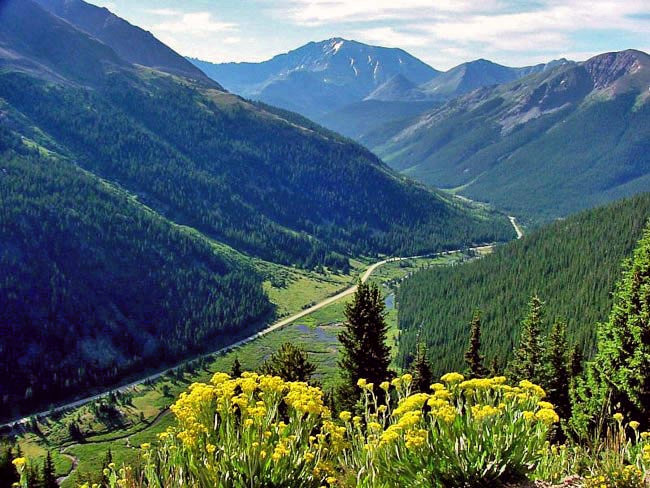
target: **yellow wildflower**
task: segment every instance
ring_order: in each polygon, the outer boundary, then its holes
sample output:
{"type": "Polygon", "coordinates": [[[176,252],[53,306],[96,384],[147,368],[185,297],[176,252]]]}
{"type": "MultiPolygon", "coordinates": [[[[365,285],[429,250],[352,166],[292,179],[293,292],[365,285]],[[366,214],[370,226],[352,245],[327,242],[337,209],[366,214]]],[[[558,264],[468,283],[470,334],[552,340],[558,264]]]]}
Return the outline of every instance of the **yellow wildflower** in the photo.
{"type": "Polygon", "coordinates": [[[441,380],[446,383],[456,383],[460,382],[464,380],[464,376],[461,374],[456,372],[452,372],[446,374],[441,377],[441,380]]]}

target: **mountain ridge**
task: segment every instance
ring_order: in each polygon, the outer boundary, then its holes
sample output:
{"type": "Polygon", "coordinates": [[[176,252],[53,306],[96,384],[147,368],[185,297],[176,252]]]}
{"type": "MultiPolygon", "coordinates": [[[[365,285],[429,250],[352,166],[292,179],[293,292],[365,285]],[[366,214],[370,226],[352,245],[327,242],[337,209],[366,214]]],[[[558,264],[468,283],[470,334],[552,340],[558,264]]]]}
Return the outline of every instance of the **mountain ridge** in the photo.
{"type": "Polygon", "coordinates": [[[341,38],[331,38],[317,42],[311,42],[289,52],[277,55],[262,63],[210,63],[194,59],[189,59],[214,79],[220,81],[226,89],[248,98],[254,98],[279,107],[296,111],[310,117],[317,117],[335,108],[361,100],[380,85],[397,74],[401,74],[414,83],[419,84],[436,76],[439,72],[401,49],[369,45],[341,38]],[[327,97],[318,98],[313,91],[326,92],[327,97]]]}
{"type": "Polygon", "coordinates": [[[577,210],[604,203],[616,197],[628,196],[644,187],[650,168],[647,149],[650,145],[649,114],[650,56],[640,51],[628,50],[614,53],[603,53],[584,62],[563,64],[503,85],[480,88],[412,118],[365,135],[361,141],[395,168],[435,186],[458,189],[460,194],[476,200],[487,201],[518,215],[542,220],[561,217],[577,210]]]}
{"type": "Polygon", "coordinates": [[[117,16],[104,7],[99,7],[81,0],[34,0],[44,9],[63,19],[112,48],[118,56],[130,63],[145,66],[172,74],[186,77],[213,87],[221,87],[183,57],[155,38],[153,34],[138,27],[117,16]]]}

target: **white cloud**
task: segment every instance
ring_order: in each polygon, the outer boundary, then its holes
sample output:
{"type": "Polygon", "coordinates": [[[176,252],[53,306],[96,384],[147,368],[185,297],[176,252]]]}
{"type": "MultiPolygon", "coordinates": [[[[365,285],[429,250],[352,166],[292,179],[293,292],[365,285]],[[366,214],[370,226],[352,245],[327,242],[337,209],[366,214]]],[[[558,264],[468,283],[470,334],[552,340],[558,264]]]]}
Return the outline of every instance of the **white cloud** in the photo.
{"type": "Polygon", "coordinates": [[[179,16],[183,14],[183,12],[175,9],[164,8],[160,8],[158,9],[145,9],[144,12],[148,14],[166,17],[169,16],[179,16]]]}
{"type": "Polygon", "coordinates": [[[152,26],[155,32],[161,32],[173,34],[182,34],[198,36],[207,36],[217,33],[237,31],[237,24],[215,20],[210,12],[193,12],[191,13],[184,13],[177,19],[159,23],[152,26]]]}
{"type": "Polygon", "coordinates": [[[333,22],[347,22],[372,21],[394,19],[411,20],[451,13],[458,14],[472,12],[488,12],[500,5],[501,0],[485,0],[478,2],[471,0],[325,0],[296,0],[280,1],[266,0],[279,15],[287,16],[296,23],[309,26],[320,25],[333,22]]]}
{"type": "Polygon", "coordinates": [[[377,27],[373,28],[361,29],[353,33],[354,39],[362,42],[379,44],[384,47],[397,47],[404,48],[416,46],[424,46],[430,41],[431,35],[421,35],[399,31],[392,27],[377,27]]]}

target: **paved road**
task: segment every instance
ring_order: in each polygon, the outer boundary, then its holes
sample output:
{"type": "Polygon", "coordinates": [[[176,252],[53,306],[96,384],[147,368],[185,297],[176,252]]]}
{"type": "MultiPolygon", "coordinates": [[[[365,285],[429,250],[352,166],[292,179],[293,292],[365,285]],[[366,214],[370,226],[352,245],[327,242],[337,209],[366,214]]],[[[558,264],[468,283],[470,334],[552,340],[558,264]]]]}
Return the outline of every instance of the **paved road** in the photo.
{"type": "MultiPolygon", "coordinates": [[[[314,312],[356,292],[358,285],[354,285],[333,296],[329,297],[314,305],[295,314],[281,320],[254,334],[221,349],[194,357],[172,367],[111,390],[74,401],[58,407],[0,425],[0,427],[15,427],[27,423],[32,416],[42,417],[69,410],[108,396],[112,392],[125,392],[145,382],[155,380],[176,369],[196,360],[215,354],[229,351],[284,327],[314,312]]],[[[434,255],[429,254],[405,257],[395,257],[382,260],[371,265],[363,274],[360,279],[365,283],[377,268],[390,262],[421,258],[434,255]]],[[[523,235],[514,218],[509,216],[519,238],[523,235]]],[[[463,250],[452,250],[438,254],[443,255],[458,253],[463,250]]],[[[478,251],[493,247],[490,245],[471,248],[478,251]]]]}
{"type": "MultiPolygon", "coordinates": [[[[221,349],[195,357],[169,368],[114,389],[68,403],[58,407],[0,425],[0,427],[13,427],[27,423],[32,416],[42,417],[67,410],[72,409],[105,397],[112,392],[124,392],[144,382],[157,379],[171,371],[198,359],[230,350],[262,337],[322,308],[354,293],[358,287],[354,285],[335,295],[325,299],[318,303],[289,317],[283,319],[252,335],[221,349]]],[[[412,256],[386,259],[372,264],[361,277],[361,282],[366,282],[377,268],[389,262],[420,258],[425,256],[412,256]]]]}
{"type": "Polygon", "coordinates": [[[511,223],[514,228],[517,235],[517,239],[521,239],[524,235],[524,234],[521,228],[517,222],[515,217],[513,216],[508,216],[509,219],[511,223]]]}

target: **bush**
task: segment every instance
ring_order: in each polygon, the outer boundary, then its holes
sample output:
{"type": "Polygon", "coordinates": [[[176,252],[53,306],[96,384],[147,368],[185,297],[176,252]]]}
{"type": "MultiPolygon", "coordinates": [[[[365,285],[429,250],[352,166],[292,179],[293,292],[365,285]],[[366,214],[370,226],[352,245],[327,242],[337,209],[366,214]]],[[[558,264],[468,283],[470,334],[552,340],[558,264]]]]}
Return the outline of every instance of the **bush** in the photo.
{"type": "MultiPolygon", "coordinates": [[[[393,380],[392,384],[382,383],[380,388],[396,396],[397,405],[378,405],[372,385],[359,382],[365,393],[365,417],[349,420],[343,412],[348,438],[353,439],[349,457],[353,461],[346,466],[351,475],[364,473],[357,486],[403,486],[416,487],[491,486],[492,482],[523,478],[533,470],[540,458],[550,426],[559,420],[551,404],[541,401],[545,394],[540,387],[524,380],[517,388],[507,385],[504,377],[466,380],[458,372],[442,376],[443,383],[432,384],[432,394],[420,393],[410,394],[412,376],[406,375],[393,380]]],[[[354,487],[351,479],[346,481],[354,487]]]]}
{"type": "Polygon", "coordinates": [[[549,427],[559,420],[551,404],[541,401],[544,391],[526,380],[516,387],[507,385],[503,377],[466,381],[458,372],[443,376],[442,383],[432,384],[432,393],[411,393],[412,376],[406,375],[378,386],[387,393],[375,394],[375,385],[359,380],[365,408],[358,416],[344,410],[336,420],[324,405],[322,390],[299,382],[284,382],[281,378],[247,373],[235,380],[222,372],[214,376],[210,384],[193,384],[172,408],[179,425],[160,435],[160,447],[143,446],[145,463],[142,474],[128,469],[110,473],[113,485],[159,487],[181,486],[198,487],[305,487],[336,486],[381,487],[406,486],[412,487],[477,486],[524,477],[533,471],[543,454],[549,427]],[[378,397],[388,398],[381,404],[378,397]]]}

